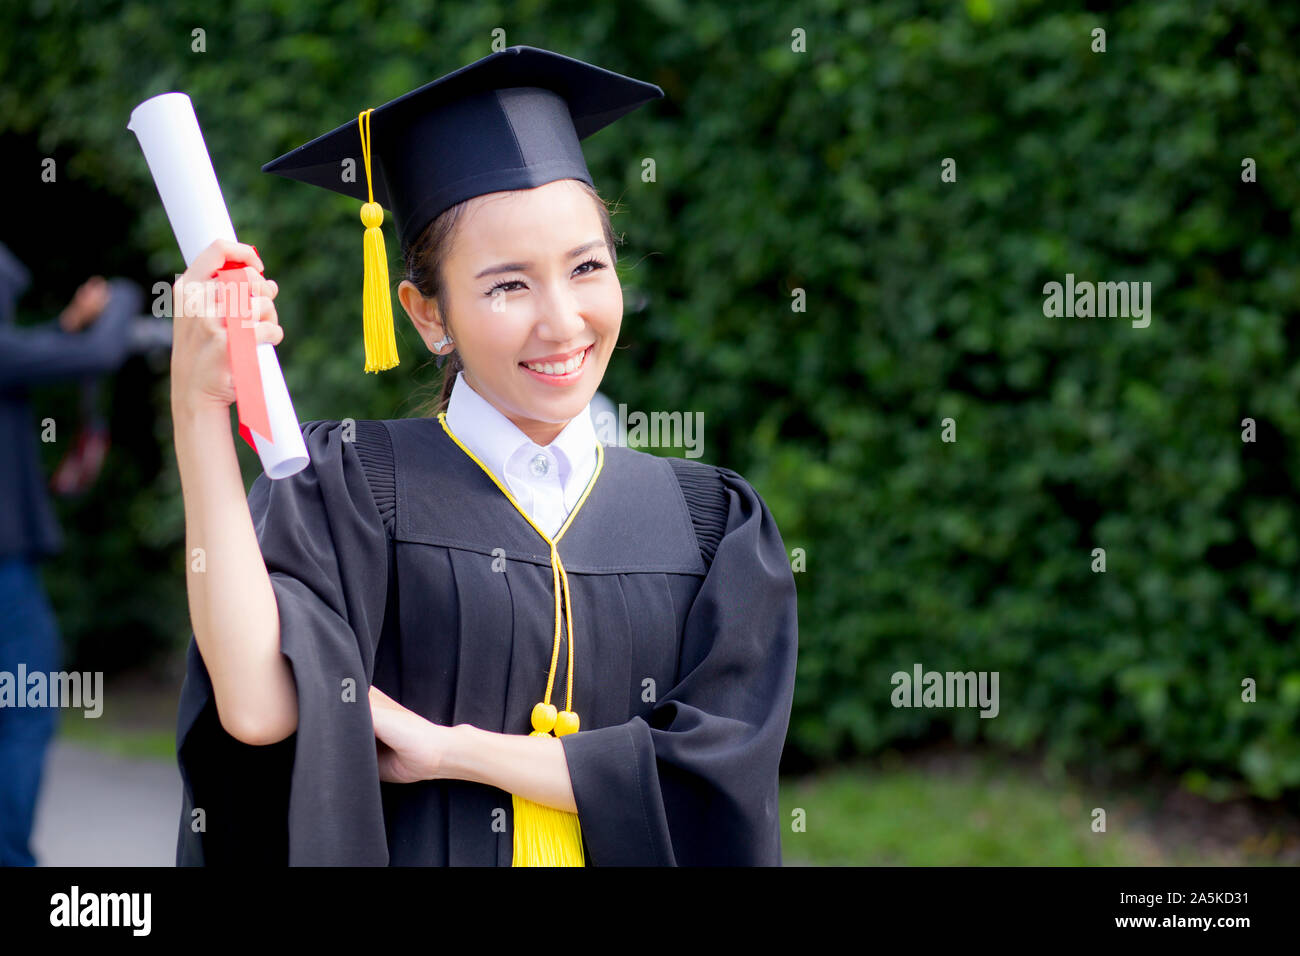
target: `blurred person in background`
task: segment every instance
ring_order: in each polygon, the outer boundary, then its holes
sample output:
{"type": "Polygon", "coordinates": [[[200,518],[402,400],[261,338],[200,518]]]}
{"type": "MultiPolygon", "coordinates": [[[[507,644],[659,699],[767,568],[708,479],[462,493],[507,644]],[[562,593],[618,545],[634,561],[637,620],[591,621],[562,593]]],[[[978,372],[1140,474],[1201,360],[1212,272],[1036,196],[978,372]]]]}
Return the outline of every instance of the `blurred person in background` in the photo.
{"type": "MultiPolygon", "coordinates": [[[[127,280],[88,278],[56,320],[22,328],[15,324],[16,302],[31,283],[30,271],[0,242],[0,622],[0,672],[16,683],[20,663],[27,673],[58,671],[61,662],[57,624],[36,565],[63,550],[63,539],[42,478],[35,426],[39,422],[28,401],[29,387],[67,379],[81,380],[83,389],[92,387],[96,376],[117,370],[129,355],[132,320],[140,310],[140,288],[127,280]]],[[[0,695],[0,866],[35,866],[29,843],[46,749],[57,725],[54,706],[20,708],[0,695]]],[[[106,440],[86,441],[86,432],[60,465],[57,486],[61,492],[84,490],[102,460],[106,440]]],[[[14,684],[15,694],[24,695],[27,688],[14,684]]]]}

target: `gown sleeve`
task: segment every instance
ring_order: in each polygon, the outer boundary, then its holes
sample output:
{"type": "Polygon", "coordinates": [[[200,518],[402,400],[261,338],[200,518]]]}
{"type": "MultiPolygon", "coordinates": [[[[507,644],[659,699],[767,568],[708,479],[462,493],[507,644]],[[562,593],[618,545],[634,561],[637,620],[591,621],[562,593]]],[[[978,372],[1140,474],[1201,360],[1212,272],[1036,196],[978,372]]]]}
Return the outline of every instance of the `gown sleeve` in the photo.
{"type": "Polygon", "coordinates": [[[778,800],[778,768],[791,713],[797,652],[796,588],[785,547],[770,511],[749,483],[734,471],[708,466],[722,484],[727,517],[709,569],[685,620],[677,683],[655,703],[647,720],[638,715],[625,723],[562,736],[589,863],[599,866],[692,865],[781,865],[781,828],[778,800]]]}
{"type": "Polygon", "coordinates": [[[312,421],[301,427],[311,463],[296,475],[273,481],[259,474],[248,495],[249,509],[279,610],[281,651],[291,664],[298,700],[298,729],[286,740],[264,747],[243,744],[225,732],[218,721],[210,679],[192,635],[178,714],[177,754],[184,786],[177,855],[177,865],[268,863],[274,865],[386,865],[388,860],[375,741],[368,697],[376,651],[386,612],[390,565],[389,540],[380,508],[383,498],[375,499],[364,463],[377,439],[375,430],[347,429],[337,421],[312,421]],[[201,831],[195,823],[194,809],[203,809],[201,831]]]}
{"type": "Polygon", "coordinates": [[[115,278],[109,285],[109,299],[101,315],[87,329],[74,333],[63,332],[56,319],[33,326],[17,326],[11,323],[0,323],[0,388],[26,387],[42,385],[65,378],[106,373],[116,370],[127,360],[130,347],[129,333],[132,317],[140,312],[143,294],[139,287],[129,280],[115,278]]]}

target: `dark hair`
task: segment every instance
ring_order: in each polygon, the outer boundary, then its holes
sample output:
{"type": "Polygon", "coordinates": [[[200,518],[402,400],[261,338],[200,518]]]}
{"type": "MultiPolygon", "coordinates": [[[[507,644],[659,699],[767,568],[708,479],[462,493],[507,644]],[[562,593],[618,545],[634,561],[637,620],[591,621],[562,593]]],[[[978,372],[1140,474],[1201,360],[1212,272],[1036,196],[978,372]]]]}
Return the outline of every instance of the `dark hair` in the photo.
{"type": "MultiPolygon", "coordinates": [[[[410,281],[425,298],[435,300],[446,331],[454,340],[443,268],[455,236],[456,225],[463,211],[471,200],[466,200],[449,208],[432,221],[405,255],[406,280],[410,281]]],[[[456,377],[463,367],[458,348],[448,354],[442,370],[442,380],[438,397],[428,402],[418,410],[417,417],[434,417],[446,409],[456,377]]],[[[607,203],[592,186],[580,180],[575,180],[592,198],[598,210],[607,247],[613,263],[617,263],[616,239],[610,219],[610,210],[607,203]]]]}

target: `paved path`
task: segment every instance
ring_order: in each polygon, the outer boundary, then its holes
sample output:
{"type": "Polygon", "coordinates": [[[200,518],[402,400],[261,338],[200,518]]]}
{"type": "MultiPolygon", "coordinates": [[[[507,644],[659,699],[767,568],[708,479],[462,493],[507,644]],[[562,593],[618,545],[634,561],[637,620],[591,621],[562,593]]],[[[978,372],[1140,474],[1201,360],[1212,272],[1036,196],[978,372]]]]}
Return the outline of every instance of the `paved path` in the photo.
{"type": "Polygon", "coordinates": [[[39,866],[174,866],[182,784],[175,763],[128,758],[111,755],[56,739],[47,752],[32,844],[39,866]]]}

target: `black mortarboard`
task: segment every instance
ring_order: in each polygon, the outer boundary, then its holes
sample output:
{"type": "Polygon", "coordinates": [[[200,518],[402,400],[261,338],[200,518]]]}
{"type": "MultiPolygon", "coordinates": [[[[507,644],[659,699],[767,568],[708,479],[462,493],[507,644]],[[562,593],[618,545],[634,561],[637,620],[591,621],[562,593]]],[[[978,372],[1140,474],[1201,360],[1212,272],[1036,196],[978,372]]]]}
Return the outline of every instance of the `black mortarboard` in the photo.
{"type": "MultiPolygon", "coordinates": [[[[630,78],[550,51],[516,45],[490,55],[378,107],[263,166],[264,170],[377,204],[393,212],[404,253],[437,215],[463,200],[491,192],[531,188],[561,179],[577,179],[594,186],[578,142],[648,101],[664,96],[659,86],[630,78]],[[349,182],[343,178],[349,167],[353,173],[349,182]]],[[[366,206],[361,213],[367,227],[365,296],[367,372],[397,365],[396,352],[380,339],[391,339],[391,306],[379,224],[383,217],[366,206]],[[384,311],[388,313],[388,329],[380,331],[384,311]]]]}

